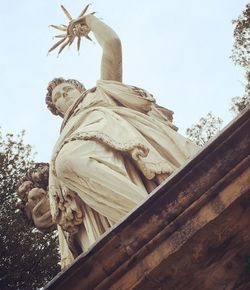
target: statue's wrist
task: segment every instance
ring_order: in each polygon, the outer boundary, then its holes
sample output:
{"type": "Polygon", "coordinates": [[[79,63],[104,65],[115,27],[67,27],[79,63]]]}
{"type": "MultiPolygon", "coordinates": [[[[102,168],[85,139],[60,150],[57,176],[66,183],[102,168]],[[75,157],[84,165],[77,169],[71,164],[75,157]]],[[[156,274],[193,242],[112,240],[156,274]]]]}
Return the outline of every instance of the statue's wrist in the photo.
{"type": "Polygon", "coordinates": [[[96,19],[94,15],[90,14],[89,14],[84,17],[85,19],[85,25],[87,25],[91,30],[91,26],[94,20],[96,19]]]}

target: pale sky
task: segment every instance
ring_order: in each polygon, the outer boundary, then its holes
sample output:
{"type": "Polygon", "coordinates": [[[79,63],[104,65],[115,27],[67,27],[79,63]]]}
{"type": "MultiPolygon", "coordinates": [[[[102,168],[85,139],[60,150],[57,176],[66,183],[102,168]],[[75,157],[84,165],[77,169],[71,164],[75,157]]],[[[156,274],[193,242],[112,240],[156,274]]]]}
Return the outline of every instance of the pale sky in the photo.
{"type": "MultiPolygon", "coordinates": [[[[174,123],[182,134],[189,127],[210,111],[224,119],[224,126],[234,117],[229,110],[231,97],[242,95],[244,74],[243,70],[235,66],[230,59],[233,40],[233,27],[231,20],[237,18],[249,1],[243,0],[154,0],[121,1],[113,0],[96,0],[88,11],[97,11],[96,15],[115,30],[121,39],[123,47],[123,83],[141,87],[152,93],[159,104],[174,111],[174,123]]],[[[53,115],[47,110],[44,100],[48,82],[55,77],[74,78],[84,83],[87,88],[93,87],[99,78],[100,72],[101,49],[98,45],[85,40],[82,44],[80,55],[78,55],[75,46],[65,50],[58,59],[56,51],[47,56],[47,50],[56,42],[52,38],[58,31],[47,27],[51,24],[66,24],[67,20],[60,8],[61,3],[68,9],[73,17],[77,16],[88,2],[77,0],[1,0],[0,22],[1,47],[0,45],[1,89],[0,125],[4,132],[16,133],[24,129],[26,130],[26,142],[32,145],[37,153],[36,160],[45,162],[49,161],[53,146],[59,134],[61,119],[53,115]]]]}

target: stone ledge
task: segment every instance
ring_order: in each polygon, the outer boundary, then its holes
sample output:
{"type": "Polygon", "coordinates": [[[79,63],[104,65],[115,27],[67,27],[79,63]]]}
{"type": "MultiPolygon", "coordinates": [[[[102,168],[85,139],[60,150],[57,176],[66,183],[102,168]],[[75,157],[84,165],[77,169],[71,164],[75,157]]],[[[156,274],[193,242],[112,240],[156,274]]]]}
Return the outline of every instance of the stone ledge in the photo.
{"type": "Polygon", "coordinates": [[[246,230],[250,225],[250,200],[249,196],[250,188],[250,109],[246,110],[190,161],[168,179],[129,215],[107,233],[86,253],[79,256],[72,266],[57,275],[44,289],[97,289],[101,290],[108,289],[210,289],[249,289],[244,287],[244,257],[250,256],[250,233],[246,230]]]}

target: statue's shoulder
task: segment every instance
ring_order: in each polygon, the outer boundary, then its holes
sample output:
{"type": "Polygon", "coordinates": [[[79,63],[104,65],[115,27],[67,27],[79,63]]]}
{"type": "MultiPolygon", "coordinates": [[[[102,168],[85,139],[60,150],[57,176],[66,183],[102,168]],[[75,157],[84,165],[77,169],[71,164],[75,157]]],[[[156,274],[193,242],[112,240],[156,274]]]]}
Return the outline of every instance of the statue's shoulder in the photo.
{"type": "Polygon", "coordinates": [[[143,98],[148,100],[152,102],[155,102],[155,100],[152,94],[150,93],[146,90],[136,86],[132,86],[130,85],[127,87],[130,87],[136,95],[143,98]]]}
{"type": "Polygon", "coordinates": [[[98,82],[97,80],[97,85],[98,89],[99,87],[105,91],[113,93],[113,95],[124,93],[129,95],[129,94],[139,98],[144,99],[151,102],[155,102],[153,95],[146,90],[142,88],[132,85],[125,84],[121,82],[117,81],[109,80],[100,80],[98,82]]]}

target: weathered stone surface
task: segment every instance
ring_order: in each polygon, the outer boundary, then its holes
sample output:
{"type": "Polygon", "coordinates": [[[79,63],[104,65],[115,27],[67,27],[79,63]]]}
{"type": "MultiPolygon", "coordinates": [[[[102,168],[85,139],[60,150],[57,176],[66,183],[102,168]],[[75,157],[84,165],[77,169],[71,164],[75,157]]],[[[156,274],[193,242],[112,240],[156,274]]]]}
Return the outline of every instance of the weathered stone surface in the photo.
{"type": "Polygon", "coordinates": [[[250,224],[250,112],[249,108],[231,124],[214,140],[195,157],[150,195],[149,199],[138,207],[118,225],[108,233],[85,254],[80,256],[69,269],[59,274],[44,289],[118,289],[122,290],[129,289],[204,289],[250,289],[250,234],[249,230],[250,224]]]}

